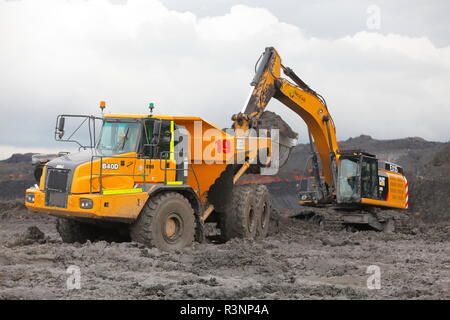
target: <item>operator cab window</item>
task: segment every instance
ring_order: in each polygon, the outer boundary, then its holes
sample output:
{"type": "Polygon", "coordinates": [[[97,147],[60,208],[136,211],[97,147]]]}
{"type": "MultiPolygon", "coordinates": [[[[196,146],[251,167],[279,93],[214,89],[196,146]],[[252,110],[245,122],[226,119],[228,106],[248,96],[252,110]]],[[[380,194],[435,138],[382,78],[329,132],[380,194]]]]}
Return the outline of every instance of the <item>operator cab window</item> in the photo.
{"type": "Polygon", "coordinates": [[[339,163],[338,189],[338,200],[345,202],[349,202],[359,199],[359,192],[358,169],[358,161],[351,159],[342,159],[339,163]]]}
{"type": "Polygon", "coordinates": [[[105,121],[102,127],[99,141],[97,145],[97,150],[104,155],[114,155],[132,152],[136,152],[136,148],[140,130],[140,124],[135,122],[127,122],[109,121],[105,121]]]}

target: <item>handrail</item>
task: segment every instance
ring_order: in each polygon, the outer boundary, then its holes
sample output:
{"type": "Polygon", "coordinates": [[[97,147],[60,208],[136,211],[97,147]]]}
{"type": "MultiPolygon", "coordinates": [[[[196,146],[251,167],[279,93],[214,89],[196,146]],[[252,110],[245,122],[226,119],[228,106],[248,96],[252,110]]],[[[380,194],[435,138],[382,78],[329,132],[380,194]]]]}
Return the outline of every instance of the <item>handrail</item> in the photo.
{"type": "MultiPolygon", "coordinates": [[[[182,171],[186,170],[184,167],[179,169],[177,168],[173,169],[167,168],[167,162],[168,160],[173,161],[171,160],[170,159],[170,154],[175,154],[175,152],[166,151],[162,151],[164,152],[161,152],[161,160],[164,160],[164,168],[161,168],[161,165],[162,161],[160,163],[160,170],[164,170],[164,184],[167,184],[167,171],[182,171]],[[163,155],[167,155],[167,156],[163,158],[163,155]]],[[[201,194],[200,189],[200,184],[199,184],[197,176],[193,167],[188,168],[188,170],[191,170],[194,176],[195,180],[197,184],[197,189],[199,194],[201,194]]]]}
{"type": "MultiPolygon", "coordinates": [[[[151,159],[136,157],[123,156],[119,155],[104,156],[96,155],[92,155],[90,162],[90,193],[93,193],[92,186],[93,176],[99,176],[99,192],[102,193],[103,191],[103,176],[116,176],[143,177],[143,183],[146,184],[146,161],[151,159]],[[144,159],[144,167],[143,174],[125,174],[103,173],[103,158],[110,158],[133,159],[144,159]],[[93,173],[93,163],[95,158],[100,158],[100,168],[99,173],[93,173]]],[[[150,169],[151,172],[151,166],[150,169]]]]}
{"type": "MultiPolygon", "coordinates": [[[[112,176],[135,177],[143,177],[143,184],[146,185],[147,183],[147,175],[151,174],[152,166],[149,166],[149,173],[147,174],[147,161],[156,160],[160,160],[160,170],[163,170],[164,174],[164,179],[163,183],[167,186],[167,171],[182,171],[186,170],[185,168],[167,168],[167,160],[174,161],[167,158],[153,159],[142,157],[135,157],[116,155],[107,156],[101,155],[92,155],[90,162],[90,194],[94,193],[93,190],[93,176],[99,176],[99,193],[103,193],[103,176],[112,176]],[[144,164],[143,173],[141,174],[103,173],[103,158],[113,158],[128,159],[143,160],[144,164]],[[97,157],[100,161],[99,173],[94,173],[93,167],[93,163],[97,157]],[[164,161],[164,168],[162,168],[162,164],[164,161]]],[[[200,195],[200,185],[195,171],[192,167],[188,167],[187,170],[191,170],[193,174],[197,185],[197,190],[200,195]]],[[[161,153],[161,155],[170,153],[165,151],[161,153]]]]}

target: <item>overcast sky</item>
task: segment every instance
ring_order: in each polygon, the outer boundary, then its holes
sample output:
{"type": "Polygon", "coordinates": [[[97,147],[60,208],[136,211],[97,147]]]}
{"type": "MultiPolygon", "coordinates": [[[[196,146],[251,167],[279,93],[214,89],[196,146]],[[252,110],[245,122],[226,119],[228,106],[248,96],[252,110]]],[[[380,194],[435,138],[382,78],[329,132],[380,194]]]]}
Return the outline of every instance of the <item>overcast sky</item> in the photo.
{"type": "MultiPolygon", "coordinates": [[[[429,140],[446,141],[450,139],[450,21],[447,16],[450,11],[450,1],[358,1],[206,0],[39,0],[0,0],[0,134],[0,159],[7,157],[13,152],[62,150],[68,147],[53,141],[53,131],[56,115],[62,113],[99,114],[98,101],[107,100],[107,112],[146,113],[148,102],[156,102],[156,113],[200,116],[222,127],[229,127],[231,115],[241,110],[248,94],[256,60],[267,45],[277,47],[285,65],[290,66],[307,83],[326,98],[337,128],[339,140],[364,134],[383,139],[419,136],[429,140]]],[[[304,122],[274,99],[268,108],[282,115],[300,135],[300,142],[306,142],[307,138],[304,122]]]]}

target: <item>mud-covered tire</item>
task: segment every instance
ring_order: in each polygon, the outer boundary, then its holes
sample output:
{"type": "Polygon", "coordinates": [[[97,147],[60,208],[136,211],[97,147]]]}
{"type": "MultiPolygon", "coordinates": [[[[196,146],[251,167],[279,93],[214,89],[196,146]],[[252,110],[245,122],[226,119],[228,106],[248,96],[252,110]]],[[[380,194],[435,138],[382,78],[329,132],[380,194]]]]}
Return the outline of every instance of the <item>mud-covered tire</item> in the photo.
{"type": "Polygon", "coordinates": [[[194,240],[195,232],[195,221],[194,210],[188,200],[181,194],[174,192],[167,192],[150,198],[142,210],[138,218],[130,227],[130,235],[132,240],[150,247],[156,247],[161,250],[170,251],[181,249],[188,246],[191,246],[194,240]]]}
{"type": "Polygon", "coordinates": [[[255,208],[255,190],[252,186],[238,185],[234,185],[231,198],[232,198],[225,211],[221,214],[219,226],[221,231],[221,237],[223,241],[227,241],[233,238],[254,239],[256,234],[257,222],[255,208]]]}
{"type": "Polygon", "coordinates": [[[85,223],[80,222],[76,220],[74,220],[63,218],[58,218],[56,224],[56,228],[61,237],[63,242],[68,243],[73,243],[77,242],[80,243],[84,243],[88,240],[92,241],[97,239],[98,237],[95,226],[85,223]]]}
{"type": "Polygon", "coordinates": [[[256,225],[256,232],[255,239],[264,239],[267,235],[269,227],[270,220],[270,216],[272,209],[269,191],[265,185],[255,185],[255,206],[256,220],[257,218],[256,225]]]}

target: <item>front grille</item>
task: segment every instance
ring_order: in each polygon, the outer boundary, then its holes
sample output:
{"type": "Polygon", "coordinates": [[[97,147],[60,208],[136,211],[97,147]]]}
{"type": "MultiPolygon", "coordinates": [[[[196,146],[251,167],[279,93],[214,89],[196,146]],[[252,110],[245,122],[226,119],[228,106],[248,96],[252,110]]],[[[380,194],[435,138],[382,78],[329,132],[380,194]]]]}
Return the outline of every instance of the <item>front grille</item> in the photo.
{"type": "Polygon", "coordinates": [[[66,208],[67,207],[68,185],[68,179],[70,171],[65,169],[60,169],[48,168],[46,175],[46,184],[45,188],[46,192],[46,206],[66,208]]]}
{"type": "Polygon", "coordinates": [[[61,192],[67,192],[67,185],[69,170],[55,169],[48,169],[47,172],[47,182],[46,189],[49,190],[61,192]]]}

